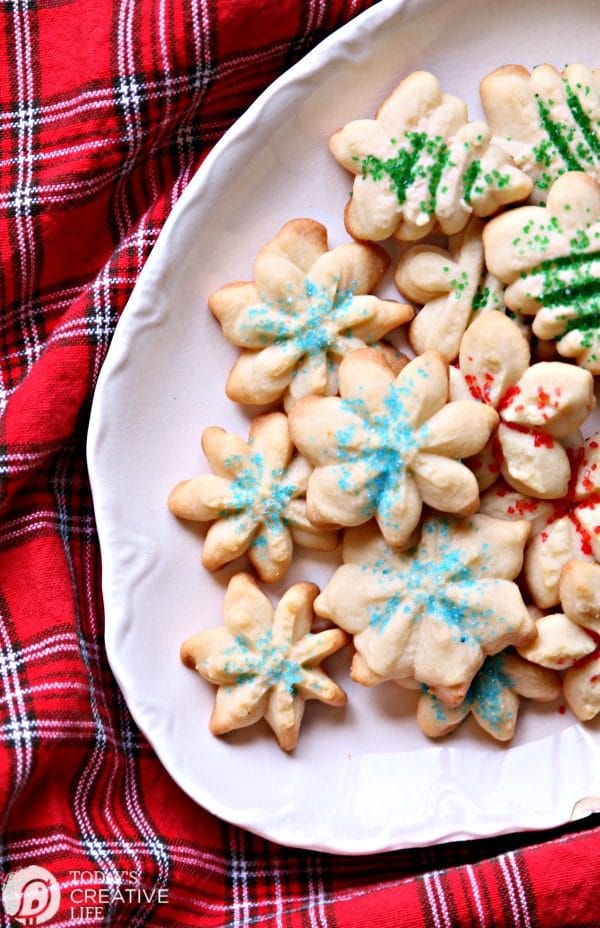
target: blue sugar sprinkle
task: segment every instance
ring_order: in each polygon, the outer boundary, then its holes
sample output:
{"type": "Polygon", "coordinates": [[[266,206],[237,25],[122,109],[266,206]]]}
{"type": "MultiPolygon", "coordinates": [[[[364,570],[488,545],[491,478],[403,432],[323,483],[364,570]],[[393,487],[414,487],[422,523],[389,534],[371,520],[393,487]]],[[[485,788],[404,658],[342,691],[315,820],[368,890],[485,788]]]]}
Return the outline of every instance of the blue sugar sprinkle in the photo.
{"type": "Polygon", "coordinates": [[[369,607],[369,625],[377,631],[381,632],[386,628],[394,614],[398,611],[401,601],[401,597],[397,594],[389,598],[383,609],[375,607],[369,607]]]}
{"type": "MultiPolygon", "coordinates": [[[[503,705],[502,696],[504,690],[514,688],[514,681],[506,674],[504,666],[504,654],[500,654],[487,658],[482,667],[474,678],[463,703],[472,710],[476,710],[478,715],[493,729],[499,730],[504,722],[512,718],[512,712],[506,711],[503,705]]],[[[443,722],[448,718],[444,704],[434,695],[430,694],[436,719],[443,722]]],[[[429,693],[429,689],[425,686],[422,691],[429,693]]]]}
{"type": "MultiPolygon", "coordinates": [[[[251,308],[246,312],[247,321],[240,329],[265,345],[276,344],[287,348],[300,356],[320,360],[323,355],[327,356],[335,347],[339,335],[346,336],[351,335],[351,323],[343,324],[349,313],[355,314],[353,303],[358,281],[353,281],[349,287],[338,291],[337,286],[339,278],[333,275],[332,284],[336,287],[333,291],[306,278],[303,289],[295,295],[291,284],[287,285],[288,295],[278,300],[275,306],[267,301],[251,308]]],[[[366,319],[369,314],[365,308],[361,315],[366,319]]]]}
{"type": "MultiPolygon", "coordinates": [[[[229,518],[241,512],[250,512],[255,518],[257,523],[263,522],[273,531],[281,531],[286,523],[283,512],[297,490],[296,485],[285,482],[286,471],[282,469],[271,470],[267,496],[263,491],[262,485],[265,471],[265,464],[263,456],[254,452],[247,465],[238,474],[235,480],[230,485],[232,500],[231,506],[219,513],[220,517],[229,518]]],[[[228,467],[227,461],[234,463],[239,456],[233,456],[224,463],[228,467]]]]}
{"type": "MultiPolygon", "coordinates": [[[[341,401],[341,410],[354,414],[362,420],[362,425],[369,437],[369,446],[357,450],[353,445],[355,441],[355,426],[350,425],[335,432],[336,456],[339,462],[358,463],[363,461],[372,475],[366,486],[368,500],[363,515],[368,519],[376,510],[383,523],[393,529],[401,528],[393,517],[394,507],[398,497],[396,492],[397,480],[406,472],[410,473],[410,464],[428,438],[427,425],[415,429],[410,422],[410,416],[402,397],[410,396],[414,384],[409,382],[401,385],[391,385],[384,399],[385,413],[372,414],[362,398],[341,401]]],[[[360,492],[363,484],[353,480],[352,470],[344,470],[338,483],[342,490],[360,492]]]]}
{"type": "MultiPolygon", "coordinates": [[[[494,615],[492,608],[479,608],[475,596],[477,590],[478,578],[468,566],[463,563],[461,551],[455,548],[449,540],[449,524],[447,520],[438,518],[427,520],[423,526],[424,535],[438,536],[434,543],[435,555],[429,561],[418,548],[401,555],[401,568],[393,568],[386,573],[381,568],[381,561],[368,566],[370,571],[384,588],[390,583],[389,573],[393,574],[391,584],[403,588],[404,613],[413,612],[415,623],[426,617],[445,624],[454,630],[454,642],[468,647],[474,647],[482,642],[484,629],[489,636],[489,621],[494,615]],[[451,590],[453,598],[447,594],[451,590]]],[[[387,622],[371,620],[370,624],[379,631],[384,630],[390,617],[396,612],[400,603],[397,593],[390,597],[389,603],[394,601],[393,609],[388,613],[384,612],[388,617],[387,622]]],[[[489,547],[485,543],[481,549],[481,559],[489,558],[489,547]]],[[[496,616],[496,621],[504,621],[501,616],[496,616]]]]}
{"type": "Polygon", "coordinates": [[[302,681],[303,673],[302,667],[298,662],[287,659],[286,647],[273,645],[271,630],[267,630],[252,646],[243,636],[237,636],[233,645],[224,650],[224,655],[232,657],[225,664],[225,672],[235,677],[238,684],[245,684],[260,676],[267,688],[282,684],[288,692],[295,696],[297,689],[297,685],[302,681]]]}

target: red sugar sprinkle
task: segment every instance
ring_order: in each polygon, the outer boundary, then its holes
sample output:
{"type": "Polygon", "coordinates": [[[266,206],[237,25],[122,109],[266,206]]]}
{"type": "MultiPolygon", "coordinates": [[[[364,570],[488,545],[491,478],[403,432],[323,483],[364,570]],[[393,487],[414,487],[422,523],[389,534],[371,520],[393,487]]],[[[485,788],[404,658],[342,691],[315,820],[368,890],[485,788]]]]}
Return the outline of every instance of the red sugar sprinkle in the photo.
{"type": "Polygon", "coordinates": [[[520,394],[521,392],[520,388],[516,385],[514,385],[507,390],[503,396],[499,404],[499,409],[501,410],[507,408],[516,396],[520,394]]]}
{"type": "Polygon", "coordinates": [[[550,395],[544,391],[542,387],[538,387],[538,398],[537,396],[538,404],[538,408],[542,409],[542,408],[550,403],[550,395]]]}
{"type": "Polygon", "coordinates": [[[566,708],[564,705],[560,705],[558,708],[558,709],[559,714],[565,714],[566,710],[566,708]]]}

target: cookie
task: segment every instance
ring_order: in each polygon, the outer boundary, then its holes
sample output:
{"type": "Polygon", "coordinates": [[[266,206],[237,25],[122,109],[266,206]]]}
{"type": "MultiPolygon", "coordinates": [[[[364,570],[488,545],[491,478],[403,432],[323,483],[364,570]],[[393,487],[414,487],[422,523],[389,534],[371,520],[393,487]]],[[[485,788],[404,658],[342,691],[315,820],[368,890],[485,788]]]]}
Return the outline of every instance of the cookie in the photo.
{"type": "Polygon", "coordinates": [[[313,603],[319,589],[312,583],[298,583],[288,589],[275,609],[250,576],[244,573],[233,576],[227,588],[224,605],[224,625],[199,632],[182,644],[181,659],[185,665],[197,671],[202,678],[218,686],[215,705],[210,721],[210,729],[216,736],[250,726],[264,718],[274,732],[281,747],[287,751],[292,750],[297,742],[306,700],[315,699],[334,707],[343,706],[346,700],[344,692],[320,667],[322,661],[342,648],[349,639],[340,629],[330,629],[314,634],[310,632],[313,621],[313,603]]]}
{"type": "Polygon", "coordinates": [[[411,361],[397,376],[376,351],[365,349],[351,353],[340,365],[339,378],[340,398],[308,397],[300,401],[289,416],[293,443],[315,468],[309,480],[307,492],[307,513],[313,524],[351,526],[365,523],[374,515],[388,543],[400,546],[406,545],[418,523],[424,502],[441,511],[464,515],[474,512],[479,504],[477,483],[471,471],[457,459],[472,455],[484,446],[497,422],[497,415],[492,408],[470,402],[448,403],[448,365],[438,352],[428,352],[411,361]]]}
{"type": "Polygon", "coordinates": [[[561,73],[550,64],[536,66],[531,73],[520,65],[506,65],[486,76],[481,83],[481,98],[487,121],[494,135],[494,140],[534,182],[532,197],[536,203],[545,198],[549,187],[561,175],[569,171],[582,171],[600,182],[600,71],[593,71],[581,64],[569,64],[561,73]]]}
{"type": "Polygon", "coordinates": [[[497,740],[504,742],[514,737],[521,696],[541,703],[555,700],[561,693],[560,677],[552,671],[531,663],[512,653],[505,651],[487,659],[474,678],[463,702],[454,708],[447,707],[434,695],[429,692],[422,693],[418,703],[417,720],[424,733],[433,738],[440,737],[453,731],[471,714],[481,728],[497,740]]]}
{"type": "Polygon", "coordinates": [[[450,235],[460,232],[466,225],[471,215],[489,216],[505,205],[527,199],[533,183],[492,140],[490,128],[484,122],[468,122],[466,103],[456,97],[443,93],[438,80],[428,72],[418,71],[406,77],[378,109],[375,119],[361,119],[349,123],[331,137],[329,147],[337,161],[356,176],[351,197],[345,212],[346,228],[351,235],[362,240],[378,241],[393,236],[408,241],[422,239],[438,225],[444,233],[450,235]]]}
{"type": "Polygon", "coordinates": [[[203,448],[215,475],[202,475],[179,483],[170,494],[168,504],[171,511],[181,519],[211,523],[203,548],[202,562],[210,570],[217,570],[246,552],[261,581],[273,582],[281,578],[291,563],[294,543],[320,551],[334,550],[338,541],[336,533],[317,528],[307,519],[305,493],[312,468],[304,458],[294,454],[286,416],[282,413],[270,413],[255,418],[251,425],[248,443],[218,427],[212,427],[204,431],[202,438],[203,448]]]}
{"type": "Polygon", "coordinates": [[[267,404],[282,398],[288,411],[304,395],[335,395],[337,391],[337,372],[340,360],[351,351],[375,343],[392,330],[412,319],[414,311],[410,306],[371,295],[390,263],[387,254],[376,246],[353,242],[328,250],[327,231],[320,223],[307,219],[297,219],[286,223],[274,239],[260,250],[254,264],[254,283],[231,283],[209,296],[209,308],[218,320],[227,339],[244,350],[229,375],[226,386],[227,397],[237,402],[254,405],[267,404]]]}
{"type": "Polygon", "coordinates": [[[497,484],[481,496],[481,511],[494,517],[519,520],[525,518],[533,524],[525,558],[525,578],[535,603],[542,609],[549,609],[560,602],[559,582],[562,569],[569,560],[600,560],[600,433],[568,450],[571,466],[571,479],[566,496],[556,501],[541,501],[526,496],[497,484]]]}
{"type": "Polygon", "coordinates": [[[483,221],[474,216],[462,232],[450,237],[447,250],[431,245],[414,245],[400,258],[395,273],[395,283],[401,295],[420,305],[420,309],[409,327],[409,342],[417,354],[433,349],[438,350],[450,363],[458,356],[460,341],[469,323],[481,312],[491,309],[502,311],[504,286],[485,270],[482,236],[483,221]]]}
{"type": "Polygon", "coordinates": [[[590,720],[600,713],[600,565],[584,561],[572,560],[565,565],[560,574],[559,593],[563,612],[539,617],[536,621],[538,636],[531,644],[518,650],[524,657],[542,666],[566,671],[563,684],[565,697],[574,714],[582,721],[590,720]]]}
{"type": "Polygon", "coordinates": [[[479,456],[470,461],[482,490],[490,486],[500,473],[511,486],[521,492],[542,499],[563,498],[568,489],[571,471],[568,453],[560,442],[580,428],[595,405],[593,377],[589,371],[562,362],[540,362],[529,367],[530,351],[528,342],[513,322],[501,313],[486,313],[475,320],[462,337],[459,355],[459,370],[452,370],[451,395],[454,400],[469,396],[498,410],[500,423],[490,442],[479,456]]]}
{"type": "Polygon", "coordinates": [[[373,524],[347,531],[343,549],[344,565],[338,569],[315,603],[315,611],[352,635],[357,653],[352,664],[352,679],[369,686],[388,680],[415,680],[426,685],[446,706],[460,705],[486,656],[496,654],[513,644],[526,644],[536,631],[514,579],[521,570],[525,542],[529,531],[529,523],[501,521],[479,514],[460,520],[431,517],[424,522],[420,543],[404,554],[388,546],[373,524]]]}
{"type": "Polygon", "coordinates": [[[561,176],[549,191],[546,208],[535,206],[520,207],[496,217],[487,224],[483,234],[486,265],[507,287],[504,298],[507,306],[515,312],[534,317],[532,332],[541,340],[554,340],[559,353],[595,374],[600,373],[600,184],[583,173],[571,172],[561,176]]]}

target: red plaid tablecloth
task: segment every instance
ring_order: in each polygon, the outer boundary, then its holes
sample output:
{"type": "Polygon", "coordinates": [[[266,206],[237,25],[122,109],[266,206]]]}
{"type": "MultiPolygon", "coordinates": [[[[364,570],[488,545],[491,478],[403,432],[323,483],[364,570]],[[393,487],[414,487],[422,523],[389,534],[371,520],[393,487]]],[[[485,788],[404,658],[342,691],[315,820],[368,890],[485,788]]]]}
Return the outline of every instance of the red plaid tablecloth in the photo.
{"type": "MultiPolygon", "coordinates": [[[[33,864],[47,869],[59,884],[63,898],[49,925],[182,926],[435,926],[600,926],[598,817],[547,835],[523,835],[352,859],[281,848],[226,824],[194,805],[172,782],[133,723],[109,669],[104,652],[99,553],[85,462],[85,437],[92,395],[118,316],[174,202],[214,142],[267,84],[331,31],[373,4],[371,0],[4,0],[0,6],[0,246],[1,250],[0,505],[0,813],[2,817],[2,879],[33,864]]],[[[18,924],[1,905],[3,926],[18,924]]]]}

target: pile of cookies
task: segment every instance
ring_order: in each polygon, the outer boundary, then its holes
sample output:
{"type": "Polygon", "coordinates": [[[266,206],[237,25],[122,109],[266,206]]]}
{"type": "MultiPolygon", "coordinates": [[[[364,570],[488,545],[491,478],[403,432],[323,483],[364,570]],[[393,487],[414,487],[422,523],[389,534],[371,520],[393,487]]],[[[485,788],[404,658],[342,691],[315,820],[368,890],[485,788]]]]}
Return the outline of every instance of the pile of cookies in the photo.
{"type": "Polygon", "coordinates": [[[594,375],[600,374],[600,73],[572,64],[561,73],[544,64],[530,72],[519,66],[505,66],[482,80],[481,97],[487,122],[469,122],[465,102],[443,92],[435,76],[419,71],[405,78],[372,118],[350,122],[330,138],[330,152],[355,178],[344,221],[352,241],[330,249],[325,227],[314,219],[291,219],[256,255],[253,282],[232,282],[211,295],[209,305],[227,339],[242,350],[225,385],[229,400],[254,406],[280,405],[253,418],[247,440],[217,427],[206,428],[201,443],[213,473],[182,481],[170,493],[169,508],[180,519],[211,523],[203,547],[203,565],[212,572],[246,554],[260,582],[273,583],[286,575],[297,545],[322,552],[341,546],[341,564],[321,592],[311,581],[290,586],[275,608],[250,573],[235,574],[225,592],[224,625],[201,631],[182,645],[182,661],[218,688],[210,728],[217,735],[266,719],[284,750],[295,747],[307,698],[341,707],[346,695],[321,667],[324,658],[351,644],[351,678],[366,687],[390,682],[420,691],[416,721],[431,738],[451,732],[470,713],[491,736],[505,742],[514,734],[520,698],[551,702],[562,694],[579,720],[593,719],[600,711],[600,435],[583,437],[594,404],[594,375]],[[393,276],[401,300],[381,299],[375,294],[391,259],[377,242],[391,238],[403,243],[393,276]],[[388,338],[406,329],[414,359],[398,352],[388,338]]]}

